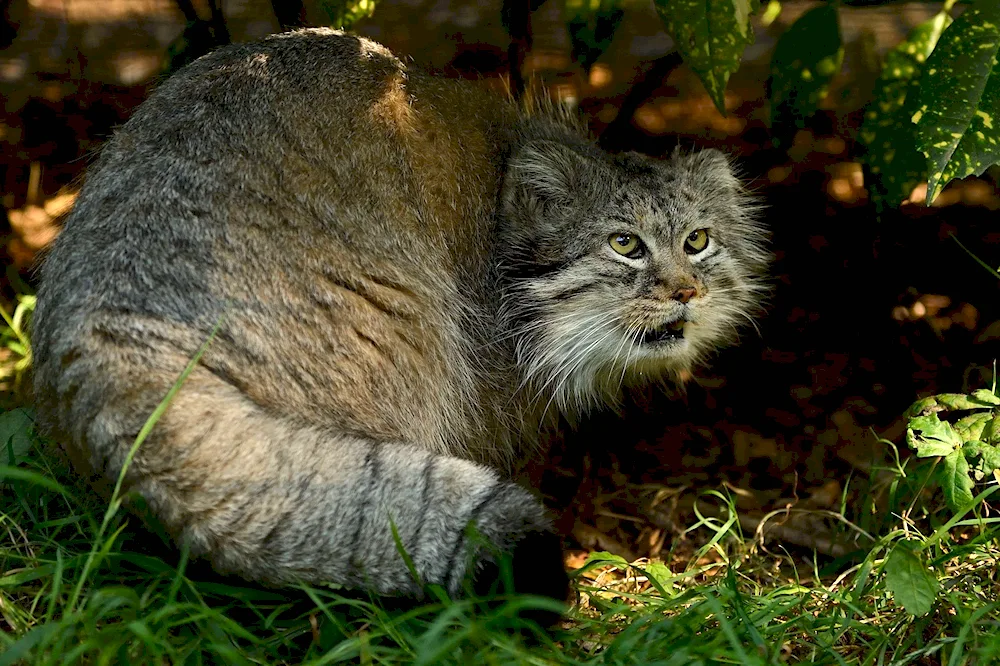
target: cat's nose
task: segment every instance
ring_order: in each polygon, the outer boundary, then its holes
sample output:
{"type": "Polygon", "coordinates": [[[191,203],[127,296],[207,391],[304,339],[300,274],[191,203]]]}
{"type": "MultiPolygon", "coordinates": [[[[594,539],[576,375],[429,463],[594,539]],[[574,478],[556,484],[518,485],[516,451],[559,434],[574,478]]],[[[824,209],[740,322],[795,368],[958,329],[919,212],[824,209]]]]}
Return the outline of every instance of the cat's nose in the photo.
{"type": "Polygon", "coordinates": [[[697,295],[697,289],[692,286],[684,286],[677,289],[671,296],[671,298],[685,304],[689,302],[693,297],[697,295]]]}

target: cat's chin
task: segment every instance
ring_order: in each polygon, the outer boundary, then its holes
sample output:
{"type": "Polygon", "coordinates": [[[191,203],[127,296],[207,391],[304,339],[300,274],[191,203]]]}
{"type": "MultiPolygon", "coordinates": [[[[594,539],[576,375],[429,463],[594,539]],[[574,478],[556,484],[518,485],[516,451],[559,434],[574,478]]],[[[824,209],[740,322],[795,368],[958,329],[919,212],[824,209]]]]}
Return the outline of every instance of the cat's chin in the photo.
{"type": "Polygon", "coordinates": [[[633,353],[636,359],[657,362],[667,365],[686,365],[686,359],[690,356],[691,348],[691,341],[682,334],[675,334],[653,333],[645,336],[634,345],[635,349],[633,353]]]}
{"type": "Polygon", "coordinates": [[[681,339],[672,341],[649,344],[644,343],[636,345],[636,350],[632,353],[627,374],[627,383],[634,384],[679,376],[690,370],[695,363],[696,357],[688,340],[681,339]]]}

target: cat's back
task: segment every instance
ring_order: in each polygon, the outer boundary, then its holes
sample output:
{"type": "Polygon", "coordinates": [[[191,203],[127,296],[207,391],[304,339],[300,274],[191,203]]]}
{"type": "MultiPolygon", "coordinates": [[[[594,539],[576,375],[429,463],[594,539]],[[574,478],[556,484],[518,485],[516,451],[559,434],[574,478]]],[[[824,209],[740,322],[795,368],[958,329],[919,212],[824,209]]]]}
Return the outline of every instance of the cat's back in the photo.
{"type": "MultiPolygon", "coordinates": [[[[191,356],[221,320],[222,324],[203,362],[257,402],[340,427],[435,444],[458,417],[455,409],[478,399],[464,355],[470,341],[462,325],[470,309],[489,305],[491,222],[500,183],[504,133],[516,115],[510,105],[465,83],[437,79],[410,68],[375,42],[329,30],[306,30],[222,49],[195,62],[164,82],[104,149],[64,230],[43,267],[40,306],[36,318],[40,399],[59,382],[67,356],[85,355],[99,363],[106,341],[132,348],[167,347],[180,359],[191,356]],[[408,410],[386,410],[379,407],[389,395],[408,410]]],[[[113,357],[100,372],[113,375],[113,357]]]]}
{"type": "Polygon", "coordinates": [[[419,221],[404,216],[390,224],[394,236],[407,231],[406,224],[416,222],[420,234],[439,231],[435,225],[454,226],[476,204],[490,205],[499,181],[505,131],[518,120],[513,104],[470,83],[429,76],[418,68],[409,68],[381,44],[325,28],[276,35],[255,43],[228,47],[204,56],[168,79],[117,133],[104,150],[82,202],[83,214],[74,216],[92,222],[110,217],[87,213],[87,204],[99,202],[167,207],[183,200],[212,206],[219,221],[244,222],[229,209],[233,201],[294,208],[275,223],[276,228],[303,216],[360,240],[351,228],[361,218],[371,240],[378,237],[378,218],[352,209],[353,205],[396,207],[402,195],[431,208],[419,221]],[[294,206],[308,202],[334,208],[297,211],[294,206]],[[445,217],[443,206],[458,214],[445,217]]]}

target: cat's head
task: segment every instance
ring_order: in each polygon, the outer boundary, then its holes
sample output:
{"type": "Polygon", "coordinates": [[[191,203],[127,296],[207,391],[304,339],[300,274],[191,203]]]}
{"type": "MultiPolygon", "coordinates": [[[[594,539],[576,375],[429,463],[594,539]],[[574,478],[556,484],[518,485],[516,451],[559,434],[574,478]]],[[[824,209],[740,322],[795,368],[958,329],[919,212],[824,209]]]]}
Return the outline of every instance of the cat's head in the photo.
{"type": "Polygon", "coordinates": [[[720,346],[733,340],[742,326],[752,325],[766,290],[763,280],[770,256],[765,247],[767,232],[756,218],[757,206],[742,186],[722,152],[708,150],[657,161],[634,154],[609,156],[591,147],[544,140],[526,142],[513,153],[503,188],[501,219],[502,266],[510,284],[507,305],[526,381],[567,411],[577,411],[616,394],[622,383],[665,377],[690,368],[720,346]]]}

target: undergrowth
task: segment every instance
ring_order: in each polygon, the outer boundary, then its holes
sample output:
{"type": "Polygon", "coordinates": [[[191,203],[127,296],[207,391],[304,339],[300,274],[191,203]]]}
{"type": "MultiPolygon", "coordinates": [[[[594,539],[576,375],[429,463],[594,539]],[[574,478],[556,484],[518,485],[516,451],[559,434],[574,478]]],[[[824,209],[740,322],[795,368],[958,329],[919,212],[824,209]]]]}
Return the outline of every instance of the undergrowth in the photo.
{"type": "MultiPolygon", "coordinates": [[[[1000,532],[988,502],[998,485],[981,470],[962,486],[970,492],[956,508],[954,493],[943,497],[941,463],[950,455],[981,461],[994,431],[977,431],[975,448],[956,439],[961,456],[938,450],[935,456],[900,456],[888,441],[892,466],[871,468],[866,478],[850,481],[864,486],[862,506],[842,508],[843,539],[854,550],[838,560],[781,549],[764,550],[753,535],[741,534],[733,500],[723,491],[705,491],[701,504],[711,507],[688,532],[703,545],[693,556],[630,563],[609,553],[595,553],[573,574],[575,602],[558,626],[544,630],[522,616],[523,610],[552,609],[551,601],[526,597],[452,600],[434,590],[423,603],[374,598],[329,587],[267,588],[219,575],[146,529],[124,509],[120,484],[108,504],[77,483],[60,454],[36,434],[31,406],[20,406],[0,414],[0,615],[0,664],[205,664],[616,664],[657,665],[814,663],[819,664],[987,664],[1000,662],[1000,603],[997,599],[1000,532]]],[[[31,357],[22,328],[26,312],[7,318],[5,378],[19,385],[31,357]]],[[[993,414],[994,400],[982,393],[971,397],[974,414],[993,414]]],[[[933,423],[925,400],[912,408],[917,427],[933,423]]],[[[949,432],[963,432],[961,418],[949,432]]],[[[952,396],[949,409],[964,406],[952,396]]]]}

